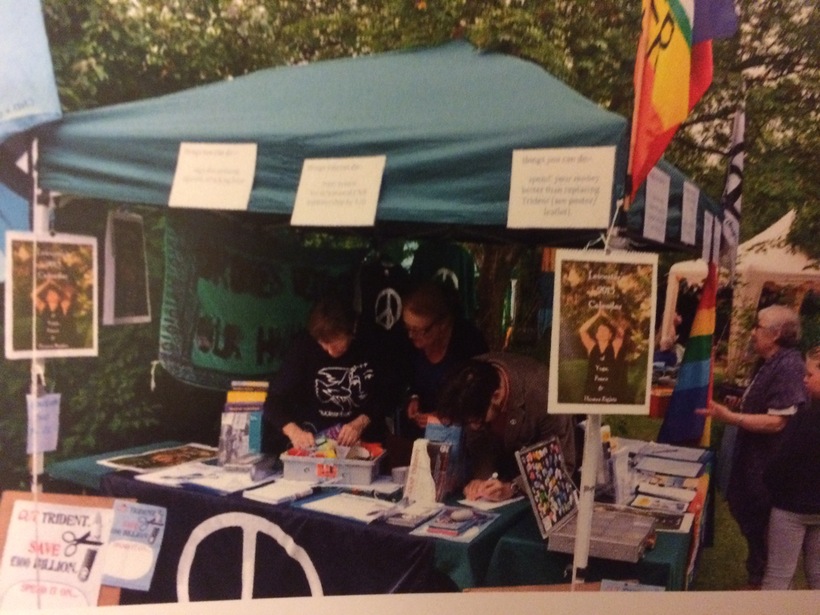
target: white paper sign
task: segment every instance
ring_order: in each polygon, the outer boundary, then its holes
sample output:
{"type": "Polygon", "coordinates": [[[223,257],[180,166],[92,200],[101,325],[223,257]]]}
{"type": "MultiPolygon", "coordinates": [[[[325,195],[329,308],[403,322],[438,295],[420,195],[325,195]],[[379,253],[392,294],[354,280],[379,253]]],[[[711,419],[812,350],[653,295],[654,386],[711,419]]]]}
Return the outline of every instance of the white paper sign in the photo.
{"type": "Polygon", "coordinates": [[[103,584],[144,591],[149,591],[166,526],[167,510],[162,507],[117,500],[114,505],[114,517],[106,551],[103,584]]]}
{"type": "Polygon", "coordinates": [[[513,150],[509,204],[507,224],[508,228],[608,228],[611,210],[615,154],[615,146],[599,147],[513,150]]]}
{"type": "Polygon", "coordinates": [[[649,172],[646,182],[646,198],[645,202],[643,236],[659,243],[665,243],[670,186],[671,180],[668,174],[654,167],[649,172]]]}
{"type": "Polygon", "coordinates": [[[0,566],[0,611],[15,609],[54,609],[60,607],[87,607],[97,605],[104,562],[104,545],[107,541],[114,511],[105,509],[17,500],[14,504],[0,566]]]}
{"type": "Polygon", "coordinates": [[[696,244],[697,216],[697,208],[699,197],[699,189],[693,184],[689,182],[684,182],[683,186],[681,224],[681,242],[691,245],[696,244]]]}
{"type": "Polygon", "coordinates": [[[370,226],[374,224],[383,174],[386,163],[386,156],[314,159],[308,159],[304,161],[291,219],[291,226],[370,226]]]}
{"type": "Polygon", "coordinates": [[[180,144],[176,169],[169,197],[169,207],[238,210],[247,210],[256,168],[257,147],[256,143],[195,143],[188,142],[180,144]]]}
{"type": "Polygon", "coordinates": [[[30,394],[26,396],[28,421],[27,454],[32,454],[48,452],[56,450],[58,439],[61,394],[48,394],[35,397],[30,394]]]}
{"type": "Polygon", "coordinates": [[[718,262],[721,248],[722,228],[722,224],[720,220],[715,220],[713,224],[712,253],[712,261],[718,262]]]}
{"type": "Polygon", "coordinates": [[[711,257],[712,242],[714,231],[714,215],[707,211],[704,211],[703,230],[702,229],[703,235],[702,258],[707,262],[709,262],[711,257]]]}

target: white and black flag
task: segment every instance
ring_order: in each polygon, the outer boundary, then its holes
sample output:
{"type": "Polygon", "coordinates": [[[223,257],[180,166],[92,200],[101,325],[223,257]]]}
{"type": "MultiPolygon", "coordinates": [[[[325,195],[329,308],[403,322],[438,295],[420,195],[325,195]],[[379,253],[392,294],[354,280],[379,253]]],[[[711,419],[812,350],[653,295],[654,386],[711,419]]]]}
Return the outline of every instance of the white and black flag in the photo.
{"type": "Polygon", "coordinates": [[[721,200],[724,217],[722,232],[721,255],[733,276],[735,269],[740,230],[742,186],[744,157],[745,105],[741,101],[734,118],[731,146],[728,155],[728,165],[725,185],[721,200]]]}

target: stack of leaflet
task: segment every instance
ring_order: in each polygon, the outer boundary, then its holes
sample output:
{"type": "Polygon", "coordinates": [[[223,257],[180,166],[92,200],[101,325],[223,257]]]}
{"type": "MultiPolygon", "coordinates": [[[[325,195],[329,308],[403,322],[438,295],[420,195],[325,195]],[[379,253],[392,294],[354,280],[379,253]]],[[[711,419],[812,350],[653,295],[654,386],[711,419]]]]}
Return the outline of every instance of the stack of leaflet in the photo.
{"type": "Polygon", "coordinates": [[[692,502],[696,498],[701,476],[705,469],[705,461],[709,453],[705,449],[653,443],[642,443],[636,452],[634,463],[634,475],[635,495],[629,504],[631,508],[643,510],[652,514],[666,516],[664,523],[659,523],[658,529],[662,531],[688,531],[692,523],[693,514],[688,512],[692,502]],[[673,524],[670,519],[676,515],[681,523],[673,524]]]}

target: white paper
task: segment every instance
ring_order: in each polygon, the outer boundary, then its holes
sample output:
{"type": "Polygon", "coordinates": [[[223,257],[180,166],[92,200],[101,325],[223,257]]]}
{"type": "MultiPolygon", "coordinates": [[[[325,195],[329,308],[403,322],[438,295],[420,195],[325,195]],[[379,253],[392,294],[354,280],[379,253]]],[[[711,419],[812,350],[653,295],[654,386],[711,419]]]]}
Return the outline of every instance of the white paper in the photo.
{"type": "Polygon", "coordinates": [[[291,226],[374,226],[382,178],[386,162],[386,156],[313,159],[308,159],[304,161],[291,219],[291,226]]]}
{"type": "Polygon", "coordinates": [[[150,586],[163,538],[167,519],[167,510],[162,507],[117,500],[113,506],[114,516],[109,541],[106,547],[103,583],[112,586],[147,591],[150,586]]]}
{"type": "Polygon", "coordinates": [[[344,493],[339,493],[307,502],[301,505],[303,508],[368,523],[375,521],[396,508],[394,503],[378,499],[344,493]]]}
{"type": "Polygon", "coordinates": [[[675,476],[692,477],[697,477],[704,467],[701,463],[675,460],[657,457],[643,457],[637,463],[635,467],[636,471],[666,474],[675,476]]]}
{"type": "Polygon", "coordinates": [[[638,493],[663,498],[670,499],[682,502],[691,502],[697,494],[696,490],[692,490],[683,488],[669,487],[665,487],[645,482],[638,483],[638,493]]]}
{"type": "Polygon", "coordinates": [[[703,236],[703,242],[701,258],[708,263],[710,261],[713,235],[714,217],[710,212],[704,210],[703,229],[702,228],[703,236]]]}
{"type": "Polygon", "coordinates": [[[664,243],[666,235],[670,186],[671,180],[668,174],[654,167],[648,173],[646,184],[646,198],[645,202],[643,236],[659,243],[664,243]]]}
{"type": "Polygon", "coordinates": [[[168,203],[170,207],[236,210],[247,210],[254,179],[256,165],[257,147],[256,143],[199,143],[185,142],[180,144],[177,163],[168,203]]]}
{"type": "Polygon", "coordinates": [[[697,217],[699,194],[699,188],[690,182],[684,182],[683,187],[681,222],[681,242],[692,245],[696,244],[697,217]]]}
{"type": "Polygon", "coordinates": [[[507,227],[514,228],[608,228],[611,210],[615,156],[615,146],[594,147],[526,149],[513,151],[507,227]]]}
{"type": "Polygon", "coordinates": [[[0,566],[0,610],[97,606],[104,564],[104,545],[108,539],[114,511],[107,509],[56,504],[23,500],[17,500],[14,504],[0,566]]]}
{"type": "Polygon", "coordinates": [[[28,422],[27,454],[43,453],[56,450],[58,441],[61,394],[46,394],[35,397],[29,394],[26,395],[28,422]]]}
{"type": "Polygon", "coordinates": [[[427,447],[428,440],[420,438],[414,441],[411,455],[411,459],[404,491],[405,498],[412,502],[424,502],[431,503],[436,501],[436,488],[435,481],[432,475],[432,464],[427,447]]]}
{"type": "Polygon", "coordinates": [[[272,504],[277,504],[291,501],[311,495],[314,487],[319,484],[309,481],[301,481],[278,478],[273,482],[260,487],[243,491],[243,497],[256,501],[272,504]]]}
{"type": "Polygon", "coordinates": [[[463,499],[459,500],[458,503],[469,507],[481,510],[491,510],[499,508],[518,501],[522,500],[525,496],[517,496],[501,501],[492,501],[481,499],[473,499],[475,500],[463,499]]]}
{"type": "Polygon", "coordinates": [[[202,462],[189,462],[154,471],[141,473],[134,476],[137,480],[165,486],[181,487],[184,482],[209,476],[219,473],[221,470],[218,466],[202,462]]]}
{"type": "Polygon", "coordinates": [[[716,219],[713,224],[712,251],[712,261],[718,263],[721,249],[722,225],[720,221],[716,219]]]}

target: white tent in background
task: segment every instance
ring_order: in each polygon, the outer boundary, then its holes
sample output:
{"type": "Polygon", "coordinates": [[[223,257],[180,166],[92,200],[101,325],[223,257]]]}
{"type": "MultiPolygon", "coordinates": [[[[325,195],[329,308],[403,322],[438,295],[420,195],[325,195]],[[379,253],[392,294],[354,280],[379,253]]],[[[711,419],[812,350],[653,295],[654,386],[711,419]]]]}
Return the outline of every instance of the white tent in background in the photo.
{"type": "MultiPolygon", "coordinates": [[[[779,289],[786,288],[791,290],[792,304],[797,310],[809,291],[820,292],[820,264],[789,244],[787,237],[795,216],[793,209],[766,229],[739,246],[734,287],[726,379],[734,380],[743,361],[750,328],[753,322],[763,289],[768,286],[779,289]]],[[[667,284],[666,298],[661,326],[662,335],[674,335],[674,320],[680,282],[685,281],[691,285],[701,284],[706,277],[707,263],[700,259],[677,263],[670,268],[667,284]]],[[[721,279],[722,284],[728,284],[729,280],[721,279]]]]}

